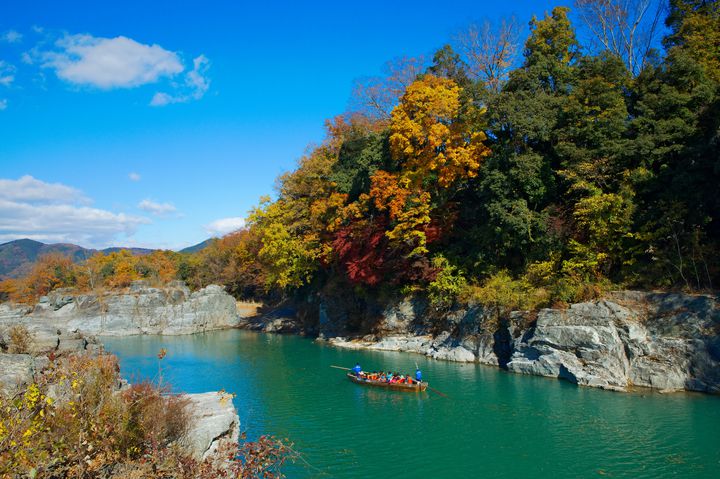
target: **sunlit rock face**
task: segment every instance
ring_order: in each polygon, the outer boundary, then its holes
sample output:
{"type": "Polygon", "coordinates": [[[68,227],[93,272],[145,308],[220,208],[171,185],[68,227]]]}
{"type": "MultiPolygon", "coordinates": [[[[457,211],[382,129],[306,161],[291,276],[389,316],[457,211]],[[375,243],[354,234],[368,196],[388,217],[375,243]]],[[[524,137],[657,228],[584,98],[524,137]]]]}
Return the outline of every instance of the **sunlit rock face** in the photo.
{"type": "Polygon", "coordinates": [[[546,309],[539,312],[536,324],[515,342],[508,369],[515,372],[563,378],[581,385],[623,390],[631,386],[650,387],[665,390],[691,390],[720,393],[720,315],[715,298],[708,296],[630,292],[618,292],[608,300],[576,304],[565,310],[546,309]]]}
{"type": "Polygon", "coordinates": [[[232,395],[224,392],[208,392],[184,395],[189,401],[190,424],[180,445],[197,460],[203,460],[220,450],[225,446],[230,446],[238,442],[240,430],[239,417],[232,400],[232,395]]]}
{"type": "MultiPolygon", "coordinates": [[[[404,299],[384,306],[371,333],[328,335],[330,343],[340,347],[416,352],[438,359],[465,362],[475,362],[503,367],[513,372],[559,378],[581,385],[621,391],[637,386],[668,390],[687,390],[720,393],[720,311],[715,296],[623,291],[613,293],[604,300],[574,304],[567,309],[542,309],[534,316],[526,312],[513,312],[506,318],[494,318],[480,306],[460,306],[437,315],[420,299],[404,299]]],[[[324,322],[332,324],[334,319],[328,316],[324,322]]]]}
{"type": "Polygon", "coordinates": [[[60,290],[42,298],[31,311],[25,307],[6,305],[0,311],[0,326],[18,323],[25,324],[29,329],[46,328],[77,332],[93,335],[110,335],[117,336],[145,334],[179,335],[235,327],[239,321],[234,298],[227,294],[221,286],[212,285],[192,293],[182,282],[175,282],[164,288],[154,288],[141,281],[135,281],[127,293],[110,292],[103,294],[90,294],[72,295],[60,290]]]}

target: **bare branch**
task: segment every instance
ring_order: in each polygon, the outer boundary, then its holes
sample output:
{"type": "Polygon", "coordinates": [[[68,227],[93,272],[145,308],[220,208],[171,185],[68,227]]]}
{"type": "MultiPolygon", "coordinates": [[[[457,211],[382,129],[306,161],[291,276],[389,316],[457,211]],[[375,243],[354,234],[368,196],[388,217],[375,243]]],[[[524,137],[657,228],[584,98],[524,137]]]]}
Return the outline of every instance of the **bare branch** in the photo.
{"type": "Polygon", "coordinates": [[[392,111],[407,87],[424,71],[426,60],[422,57],[403,57],[387,62],[384,66],[384,76],[372,77],[356,80],[351,99],[351,110],[361,113],[371,118],[382,120],[389,119],[392,111]]]}
{"type": "Polygon", "coordinates": [[[458,48],[468,66],[469,74],[473,77],[484,82],[491,91],[499,91],[504,83],[518,51],[519,26],[517,20],[513,17],[502,19],[497,25],[485,20],[482,24],[472,24],[464,32],[457,36],[456,40],[458,48]]]}
{"type": "Polygon", "coordinates": [[[632,73],[636,75],[641,71],[651,50],[654,41],[658,33],[657,28],[664,8],[662,0],[575,0],[575,5],[580,17],[589,29],[602,50],[607,50],[621,58],[632,73]]]}

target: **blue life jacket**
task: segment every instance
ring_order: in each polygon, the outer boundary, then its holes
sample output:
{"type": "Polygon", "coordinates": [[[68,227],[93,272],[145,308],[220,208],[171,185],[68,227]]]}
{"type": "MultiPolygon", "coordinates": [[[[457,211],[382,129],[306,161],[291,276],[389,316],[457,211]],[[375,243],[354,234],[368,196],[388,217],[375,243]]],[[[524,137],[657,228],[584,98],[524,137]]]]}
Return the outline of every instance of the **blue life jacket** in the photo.
{"type": "Polygon", "coordinates": [[[416,370],[415,377],[418,382],[421,382],[422,380],[422,374],[420,370],[416,370]]]}
{"type": "Polygon", "coordinates": [[[362,370],[362,369],[359,364],[352,368],[352,370],[356,376],[359,375],[362,370]]]}

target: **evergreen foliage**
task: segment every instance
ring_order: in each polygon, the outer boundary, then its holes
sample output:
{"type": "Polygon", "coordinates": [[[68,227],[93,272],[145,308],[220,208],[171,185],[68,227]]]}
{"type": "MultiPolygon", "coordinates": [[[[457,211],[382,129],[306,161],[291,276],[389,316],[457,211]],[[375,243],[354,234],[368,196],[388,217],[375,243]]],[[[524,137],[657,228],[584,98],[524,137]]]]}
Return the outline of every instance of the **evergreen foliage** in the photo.
{"type": "MultiPolygon", "coordinates": [[[[495,298],[494,303],[521,305],[518,293],[549,303],[574,301],[596,296],[611,286],[708,290],[720,283],[720,1],[670,0],[664,51],[648,55],[637,69],[610,49],[584,55],[567,7],[558,7],[542,18],[532,18],[521,64],[507,75],[477,75],[479,58],[466,43],[461,55],[448,45],[441,47],[423,73],[420,60],[406,60],[390,71],[387,80],[365,87],[365,106],[329,121],[327,138],[301,159],[297,169],[279,178],[275,201],[265,200],[251,214],[246,228],[194,256],[173,258],[174,271],[157,258],[152,265],[133,264],[125,258],[91,260],[86,275],[73,276],[59,270],[36,275],[35,295],[56,284],[83,283],[94,274],[119,287],[138,277],[175,275],[197,286],[220,280],[237,296],[306,294],[341,287],[360,295],[424,291],[436,305],[446,306],[459,297],[495,298]]],[[[507,51],[514,51],[507,34],[498,41],[507,51]]],[[[508,66],[506,56],[492,65],[508,66]]]]}

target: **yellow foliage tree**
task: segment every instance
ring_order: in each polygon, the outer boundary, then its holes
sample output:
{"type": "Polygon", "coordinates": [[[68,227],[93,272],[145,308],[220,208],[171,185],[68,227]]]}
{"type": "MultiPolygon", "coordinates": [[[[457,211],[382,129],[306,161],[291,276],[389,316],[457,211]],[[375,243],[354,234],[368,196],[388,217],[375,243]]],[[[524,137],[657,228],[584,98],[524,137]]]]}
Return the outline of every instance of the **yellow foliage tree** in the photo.
{"type": "Polygon", "coordinates": [[[459,182],[475,177],[484,157],[489,156],[490,150],[484,143],[486,139],[485,133],[477,128],[479,115],[485,114],[463,98],[461,88],[451,80],[428,74],[408,86],[398,105],[392,112],[390,144],[391,154],[401,167],[397,174],[379,170],[371,177],[370,199],[378,211],[387,211],[392,227],[387,233],[387,237],[411,248],[410,256],[427,253],[425,228],[429,225],[434,208],[440,206],[440,192],[457,186],[459,182]]]}
{"type": "Polygon", "coordinates": [[[414,184],[420,184],[433,173],[437,175],[437,182],[440,187],[447,188],[460,179],[475,177],[483,159],[491,152],[484,142],[487,136],[481,131],[474,131],[472,124],[464,119],[483,113],[470,104],[464,104],[461,100],[461,89],[452,80],[431,75],[426,75],[408,87],[399,104],[392,113],[390,144],[392,156],[401,162],[406,170],[405,174],[412,179],[414,184]]]}

